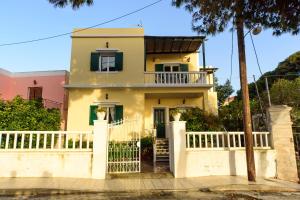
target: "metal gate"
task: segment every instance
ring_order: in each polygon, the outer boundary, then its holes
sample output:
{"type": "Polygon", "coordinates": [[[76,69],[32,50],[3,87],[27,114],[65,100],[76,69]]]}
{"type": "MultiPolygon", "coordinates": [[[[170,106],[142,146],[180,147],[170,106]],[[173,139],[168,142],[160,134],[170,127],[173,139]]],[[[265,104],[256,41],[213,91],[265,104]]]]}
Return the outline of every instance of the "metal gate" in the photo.
{"type": "Polygon", "coordinates": [[[109,125],[108,138],[107,173],[135,173],[141,171],[141,158],[140,143],[141,129],[139,126],[138,120],[122,120],[109,125]]]}

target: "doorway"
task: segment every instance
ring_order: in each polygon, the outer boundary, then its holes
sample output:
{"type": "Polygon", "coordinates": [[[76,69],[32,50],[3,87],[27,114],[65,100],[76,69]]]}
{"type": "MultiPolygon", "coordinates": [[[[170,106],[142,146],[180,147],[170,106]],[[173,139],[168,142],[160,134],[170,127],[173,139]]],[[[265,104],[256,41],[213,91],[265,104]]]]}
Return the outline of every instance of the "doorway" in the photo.
{"type": "Polygon", "coordinates": [[[165,109],[163,108],[155,108],[154,111],[154,127],[155,127],[157,132],[156,135],[157,133],[157,138],[165,138],[165,109]]]}

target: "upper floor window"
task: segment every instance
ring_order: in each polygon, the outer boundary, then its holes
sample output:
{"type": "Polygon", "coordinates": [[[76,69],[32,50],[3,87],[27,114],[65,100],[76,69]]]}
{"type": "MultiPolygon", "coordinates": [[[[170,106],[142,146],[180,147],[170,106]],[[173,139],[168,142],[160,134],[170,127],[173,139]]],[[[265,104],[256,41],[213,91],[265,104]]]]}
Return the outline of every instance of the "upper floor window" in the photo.
{"type": "Polygon", "coordinates": [[[93,71],[105,72],[118,71],[122,71],[123,69],[123,52],[114,52],[110,53],[104,52],[93,52],[91,53],[91,57],[90,70],[93,71]]]}
{"type": "Polygon", "coordinates": [[[115,55],[113,54],[101,54],[100,56],[100,60],[99,62],[101,66],[99,68],[100,70],[98,71],[116,71],[115,66],[115,55]]]}

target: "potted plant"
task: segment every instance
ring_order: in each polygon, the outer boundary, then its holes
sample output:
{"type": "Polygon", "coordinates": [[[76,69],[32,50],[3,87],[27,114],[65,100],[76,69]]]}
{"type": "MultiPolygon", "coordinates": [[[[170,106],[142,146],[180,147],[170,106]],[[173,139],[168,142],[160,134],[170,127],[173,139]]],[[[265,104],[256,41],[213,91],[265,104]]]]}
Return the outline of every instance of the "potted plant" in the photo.
{"type": "Polygon", "coordinates": [[[181,113],[178,108],[173,108],[175,109],[171,109],[170,112],[171,116],[173,117],[174,121],[179,121],[181,116],[181,113]]]}
{"type": "Polygon", "coordinates": [[[97,119],[100,120],[104,120],[106,113],[106,109],[102,107],[98,107],[97,112],[97,119]]]}

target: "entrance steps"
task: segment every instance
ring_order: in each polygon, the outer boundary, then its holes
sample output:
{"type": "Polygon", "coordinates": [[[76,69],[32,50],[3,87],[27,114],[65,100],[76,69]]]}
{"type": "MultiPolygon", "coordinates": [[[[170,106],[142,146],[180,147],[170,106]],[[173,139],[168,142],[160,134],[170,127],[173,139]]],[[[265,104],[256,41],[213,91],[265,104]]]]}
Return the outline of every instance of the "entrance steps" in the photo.
{"type": "Polygon", "coordinates": [[[168,139],[164,138],[157,138],[156,141],[155,157],[154,168],[154,172],[165,172],[169,171],[169,143],[168,139]]]}

